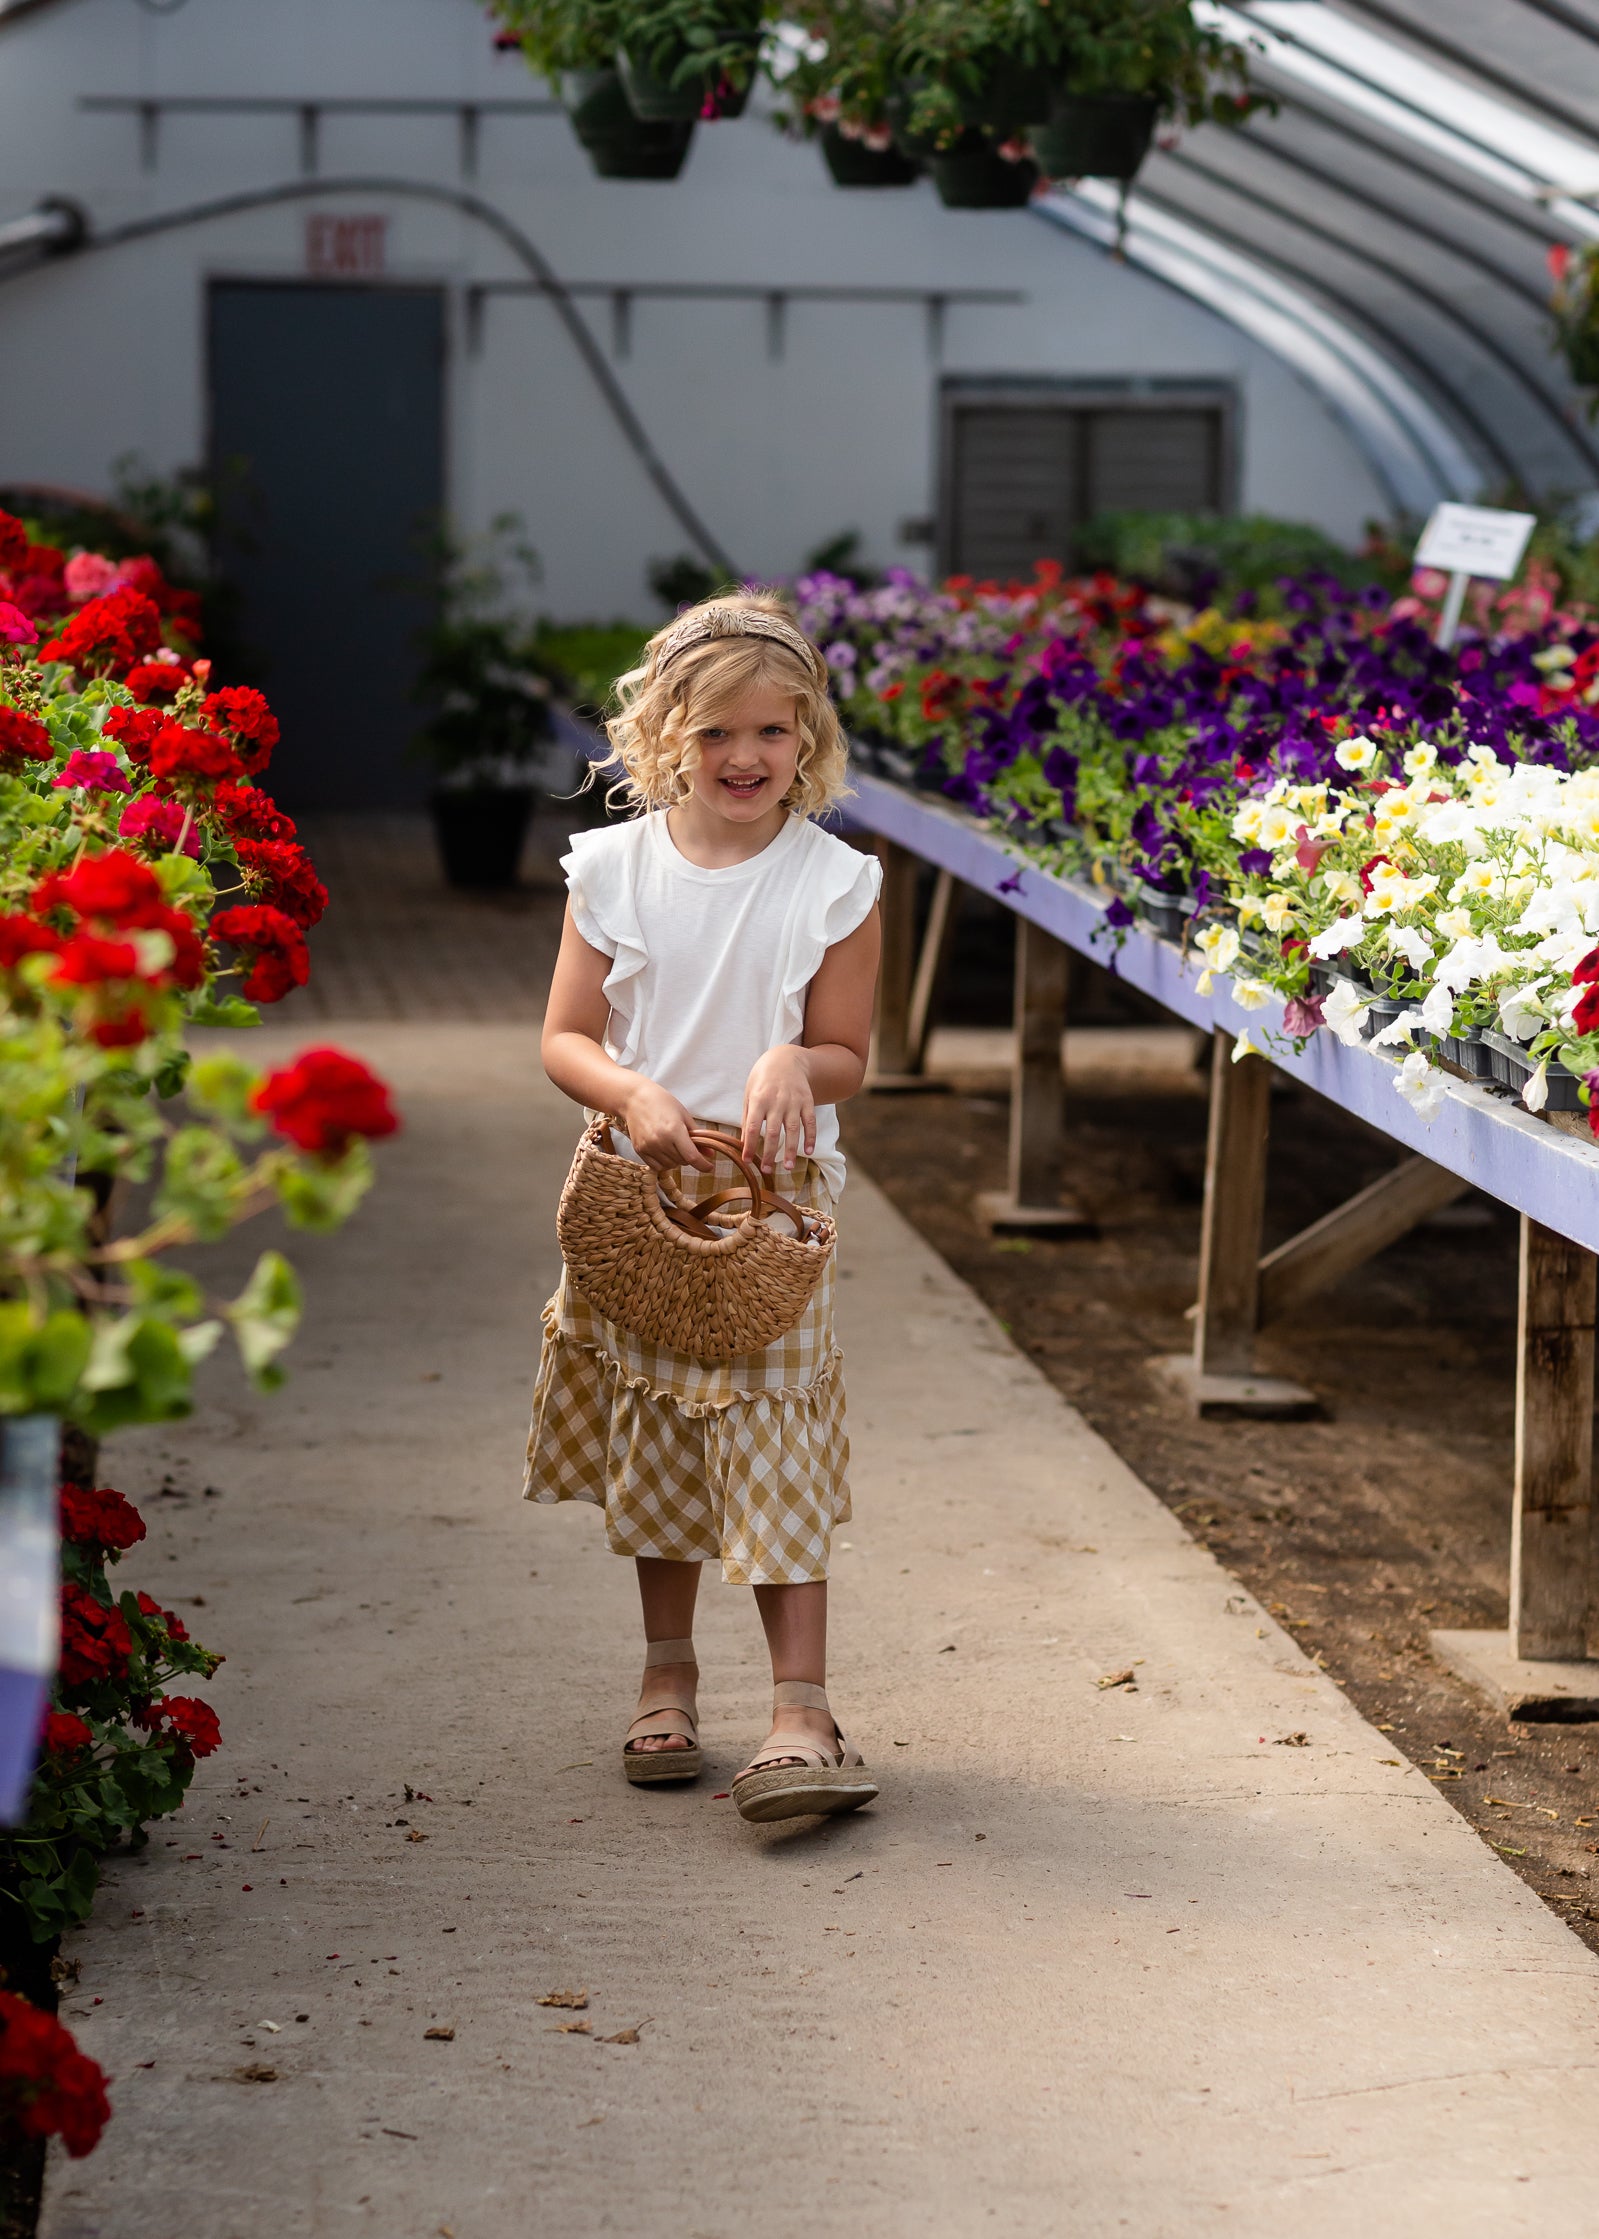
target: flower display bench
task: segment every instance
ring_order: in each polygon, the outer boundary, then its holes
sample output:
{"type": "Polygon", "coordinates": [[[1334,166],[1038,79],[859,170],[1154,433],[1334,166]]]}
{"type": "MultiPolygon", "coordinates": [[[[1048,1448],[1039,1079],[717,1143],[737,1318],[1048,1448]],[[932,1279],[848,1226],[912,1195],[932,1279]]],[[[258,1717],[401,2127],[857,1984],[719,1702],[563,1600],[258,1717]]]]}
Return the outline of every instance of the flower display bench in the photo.
{"type": "Polygon", "coordinates": [[[1440,1657],[1524,1718],[1599,1718],[1599,1662],[1585,1662],[1590,1619],[1599,1615],[1599,1566],[1594,1549],[1592,1430],[1596,1256],[1599,1251],[1599,1146],[1475,1082],[1448,1076],[1437,1113],[1424,1119],[1395,1088],[1396,1061],[1320,1032],[1297,1050],[1282,1038],[1269,1057],[1233,1054],[1245,1029],[1277,1026],[1277,1010],[1245,1013],[1227,981],[1200,995],[1200,961],[1141,925],[1125,930],[1118,948],[1104,918],[1110,894],[1016,858],[992,829],[944,801],[859,773],[845,813],[849,826],[872,835],[885,864],[884,928],[901,927],[881,988],[878,1059],[902,1079],[923,1069],[940,957],[948,948],[957,881],[998,897],[1019,919],[1009,1189],[989,1210],[996,1227],[1072,1234],[1088,1225],[1059,1195],[1065,1088],[1059,1058],[1069,948],[1102,963],[1181,1020],[1213,1035],[1212,1081],[1193,1353],[1153,1364],[1161,1379],[1201,1415],[1303,1416],[1318,1405],[1307,1388],[1257,1371],[1253,1354],[1258,1328],[1359,1265],[1469,1188],[1482,1190],[1522,1216],[1510,1625],[1506,1634],[1435,1634],[1440,1657]],[[1272,1066],[1389,1136],[1407,1155],[1387,1174],[1273,1252],[1261,1254],[1272,1066]],[[935,865],[944,899],[916,958],[908,933],[917,867],[935,865]]]}

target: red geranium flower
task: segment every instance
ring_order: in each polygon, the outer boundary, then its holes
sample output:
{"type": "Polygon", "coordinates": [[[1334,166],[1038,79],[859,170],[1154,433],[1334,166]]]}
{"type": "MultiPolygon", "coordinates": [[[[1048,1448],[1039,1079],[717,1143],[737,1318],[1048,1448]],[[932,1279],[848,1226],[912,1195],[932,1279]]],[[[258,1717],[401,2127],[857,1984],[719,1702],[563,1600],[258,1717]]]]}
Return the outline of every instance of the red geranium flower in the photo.
{"type": "Polygon", "coordinates": [[[128,672],[123,681],[140,701],[169,703],[188,680],[189,671],[181,662],[137,662],[128,672]]]}
{"type": "Polygon", "coordinates": [[[141,1721],[157,1731],[164,1727],[197,1758],[211,1755],[221,1743],[220,1723],[211,1706],[198,1698],[178,1696],[156,1697],[141,1721]]]}
{"type": "Polygon", "coordinates": [[[214,732],[193,730],[169,720],[164,723],[151,742],[148,762],[156,779],[170,781],[185,777],[206,780],[238,776],[243,765],[228,743],[214,732]]]}
{"type": "Polygon", "coordinates": [[[242,869],[252,884],[259,883],[264,901],[275,904],[305,929],[317,924],[327,908],[328,894],[303,848],[296,842],[258,841],[240,837],[235,839],[235,851],[242,869]]]}
{"type": "Polygon", "coordinates": [[[227,687],[205,698],[202,712],[230,732],[238,744],[239,756],[245,770],[254,776],[265,770],[280,736],[280,727],[261,692],[249,687],[227,687]]]}
{"type": "Polygon", "coordinates": [[[25,915],[13,913],[0,916],[0,968],[11,969],[26,955],[54,951],[61,947],[60,936],[50,928],[25,915]]]}
{"type": "Polygon", "coordinates": [[[91,987],[139,976],[139,954],[131,942],[108,938],[80,930],[69,937],[61,946],[53,978],[57,983],[70,986],[91,987]]]}
{"type": "Polygon", "coordinates": [[[103,726],[104,735],[121,743],[131,760],[148,762],[152,741],[168,720],[160,709],[130,709],[118,706],[109,712],[103,726]]]}
{"type": "Polygon", "coordinates": [[[30,545],[29,533],[22,521],[8,512],[0,510],[0,568],[11,574],[20,569],[26,561],[30,545]]]}
{"type": "Polygon", "coordinates": [[[55,1711],[48,1714],[45,1720],[42,1739],[45,1751],[52,1755],[69,1755],[91,1745],[93,1740],[92,1730],[87,1723],[73,1713],[55,1711]]]}
{"type": "Polygon", "coordinates": [[[161,902],[161,887],[151,868],[123,850],[109,850],[98,856],[86,856],[68,872],[52,872],[36,887],[31,901],[36,909],[66,908],[81,918],[97,917],[120,925],[133,923],[138,914],[161,902]]]}
{"type": "Polygon", "coordinates": [[[268,841],[286,841],[294,838],[297,829],[293,819],[276,806],[268,794],[254,785],[223,779],[212,794],[211,805],[231,837],[268,841]]]}
{"type": "Polygon", "coordinates": [[[400,1123],[391,1106],[387,1086],[356,1058],[334,1048],[320,1047],[304,1051],[292,1066],[274,1071],[255,1093],[253,1107],[269,1117],[275,1129],[310,1154],[341,1153],[355,1136],[378,1138],[394,1133],[400,1123]]]}
{"type": "Polygon", "coordinates": [[[96,1596],[75,1581],[64,1580],[61,1589],[62,1638],[59,1671],[61,1684],[69,1688],[88,1686],[103,1678],[120,1677],[126,1672],[132,1649],[131,1635],[121,1612],[100,1602],[96,1596]]]}
{"type": "Polygon", "coordinates": [[[150,1020],[140,1004],[132,1002],[110,1016],[104,1016],[92,1022],[89,1027],[90,1038],[100,1047],[107,1049],[133,1047],[147,1038],[151,1030],[150,1020]]]}
{"type": "Polygon", "coordinates": [[[46,726],[36,718],[7,705],[0,705],[0,759],[20,758],[47,761],[53,759],[55,749],[51,736],[46,726]]]}
{"type": "Polygon", "coordinates": [[[90,1488],[63,1483],[59,1493],[62,1536],[71,1544],[107,1551],[123,1551],[146,1537],[146,1526],[138,1511],[117,1488],[106,1487],[90,1488]]]}
{"type": "Polygon", "coordinates": [[[186,1642],[190,1636],[182,1620],[173,1613],[165,1609],[149,1594],[141,1590],[137,1595],[137,1604],[142,1614],[157,1620],[172,1639],[179,1642],[186,1642]]]}
{"type": "Polygon", "coordinates": [[[111,669],[128,667],[140,656],[154,651],[161,642],[161,614],[153,601],[138,591],[120,588],[85,604],[63,624],[56,636],[40,649],[40,660],[68,662],[76,668],[111,669]]]}
{"type": "Polygon", "coordinates": [[[80,2052],[70,2030],[14,1993],[0,1991],[0,2117],[26,2137],[44,2138],[58,2134],[71,2157],[80,2158],[90,2152],[97,2143],[110,2116],[104,2073],[97,2063],[80,2052]]]}
{"type": "Polygon", "coordinates": [[[246,999],[270,1003],[281,999],[295,987],[305,985],[309,975],[309,955],[304,935],[292,918],[271,905],[241,905],[219,913],[210,926],[211,935],[243,951],[251,960],[241,988],[246,999]]]}

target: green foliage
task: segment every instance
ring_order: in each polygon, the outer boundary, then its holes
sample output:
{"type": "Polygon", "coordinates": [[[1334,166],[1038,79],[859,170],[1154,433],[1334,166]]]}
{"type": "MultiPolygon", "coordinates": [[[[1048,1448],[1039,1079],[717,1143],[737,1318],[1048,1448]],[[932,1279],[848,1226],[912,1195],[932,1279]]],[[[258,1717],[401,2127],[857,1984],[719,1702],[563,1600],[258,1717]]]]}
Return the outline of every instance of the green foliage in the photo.
{"type": "Polygon", "coordinates": [[[615,678],[639,664],[650,630],[644,625],[619,619],[609,623],[558,624],[540,621],[533,641],[540,666],[551,679],[553,687],[584,714],[597,715],[607,704],[615,678]]]}
{"type": "Polygon", "coordinates": [[[619,43],[618,20],[621,12],[615,0],[492,0],[490,14],[518,39],[529,65],[555,83],[564,71],[604,68],[610,64],[619,43]]]}
{"type": "Polygon", "coordinates": [[[278,1354],[291,1342],[297,1330],[302,1310],[302,1296],[297,1276],[289,1262],[274,1250],[262,1253],[243,1292],[224,1311],[232,1327],[243,1363],[257,1385],[269,1390],[282,1381],[282,1371],[276,1364],[278,1354]]]}
{"type": "Polygon", "coordinates": [[[458,781],[491,784],[513,782],[550,735],[550,679],[539,664],[535,630],[525,597],[540,572],[537,555],[524,539],[516,515],[499,515],[486,536],[469,544],[441,537],[433,558],[437,616],[423,631],[415,697],[429,711],[415,738],[416,748],[443,774],[458,781]]]}
{"type": "Polygon", "coordinates": [[[1370,582],[1392,580],[1377,560],[1354,556],[1318,528],[1262,515],[1233,516],[1112,510],[1095,515],[1077,535],[1077,558],[1082,566],[1106,571],[1187,603],[1226,606],[1242,592],[1255,593],[1258,611],[1276,610],[1275,586],[1280,577],[1320,572],[1351,589],[1370,582]]]}
{"type": "Polygon", "coordinates": [[[617,43],[634,63],[642,63],[652,74],[679,88],[702,83],[709,94],[724,83],[741,91],[749,86],[758,60],[762,24],[769,12],[764,0],[615,0],[617,43]]]}

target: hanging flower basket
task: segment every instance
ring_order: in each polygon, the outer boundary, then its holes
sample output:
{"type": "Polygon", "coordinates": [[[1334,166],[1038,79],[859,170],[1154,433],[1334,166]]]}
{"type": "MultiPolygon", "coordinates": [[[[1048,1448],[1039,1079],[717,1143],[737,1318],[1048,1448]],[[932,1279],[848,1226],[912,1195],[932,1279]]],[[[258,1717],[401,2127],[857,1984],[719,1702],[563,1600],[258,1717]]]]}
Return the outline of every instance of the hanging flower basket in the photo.
{"type": "Polygon", "coordinates": [[[998,56],[984,75],[981,84],[969,92],[957,90],[956,98],[963,123],[1008,138],[1018,127],[1043,123],[1050,114],[1057,83],[1049,71],[1009,57],[998,56]]]}
{"type": "Polygon", "coordinates": [[[871,147],[864,138],[847,136],[837,124],[828,124],[820,135],[823,156],[834,183],[842,187],[901,187],[913,184],[922,176],[923,165],[917,160],[903,155],[892,142],[883,147],[871,147]]]}
{"type": "Polygon", "coordinates": [[[718,44],[719,54],[729,46],[746,51],[740,55],[741,66],[731,71],[719,61],[689,69],[697,50],[684,41],[665,42],[645,48],[636,43],[617,49],[617,65],[629,104],[641,122],[683,122],[737,118],[743,114],[749,98],[759,44],[759,32],[741,33],[729,30],[718,44]]]}
{"type": "Polygon", "coordinates": [[[1143,94],[1058,92],[1052,102],[1048,120],[1031,134],[1032,152],[1045,175],[1051,178],[1101,177],[1127,182],[1136,175],[1149,151],[1159,108],[1155,98],[1143,94]]]}
{"type": "Polygon", "coordinates": [[[941,201],[948,208],[979,209],[1008,209],[1024,207],[1029,200],[1040,176],[1038,165],[1028,158],[1013,159],[1003,154],[984,133],[968,129],[947,149],[931,154],[927,162],[941,201]]]}
{"type": "Polygon", "coordinates": [[[616,69],[565,70],[559,79],[561,97],[578,138],[600,177],[662,181],[676,178],[681,172],[693,135],[693,122],[643,122],[634,112],[616,69]]]}

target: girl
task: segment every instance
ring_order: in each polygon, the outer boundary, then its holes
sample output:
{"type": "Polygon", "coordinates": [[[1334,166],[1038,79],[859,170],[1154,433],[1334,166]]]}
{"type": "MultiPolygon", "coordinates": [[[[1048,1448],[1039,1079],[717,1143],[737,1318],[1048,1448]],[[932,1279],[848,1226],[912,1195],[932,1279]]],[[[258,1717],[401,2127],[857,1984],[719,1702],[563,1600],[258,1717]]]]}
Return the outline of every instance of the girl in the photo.
{"type": "MultiPolygon", "coordinates": [[[[845,754],[822,656],[773,597],[735,596],[695,606],[650,641],[643,665],[618,681],[611,761],[635,819],[573,836],[566,921],[542,1034],[548,1077],[580,1105],[618,1117],[634,1153],[661,1175],[682,1168],[682,1196],[694,1202],[740,1183],[734,1163],[691,1142],[691,1126],[741,1136],[743,1151],[798,1205],[829,1214],[845,1176],[834,1106],[858,1090],[865,1072],[879,952],[878,865],[811,821],[846,790],[845,754]]],[[[769,1740],[732,1784],[741,1815],[759,1821],[853,1809],[878,1794],[825,1695],[827,1565],[832,1527],[850,1516],[841,1357],[833,1338],[831,1262],[799,1326],[763,1351],[708,1364],[646,1342],[599,1316],[564,1275],[546,1314],[528,1452],[527,1497],[540,1503],[582,1498],[604,1508],[610,1548],[636,1560],[646,1642],[644,1683],[622,1757],[632,1783],[693,1779],[700,1771],[691,1626],[702,1560],[719,1556],[726,1580],[753,1586],[771,1656],[775,1707],[769,1740]]]]}

